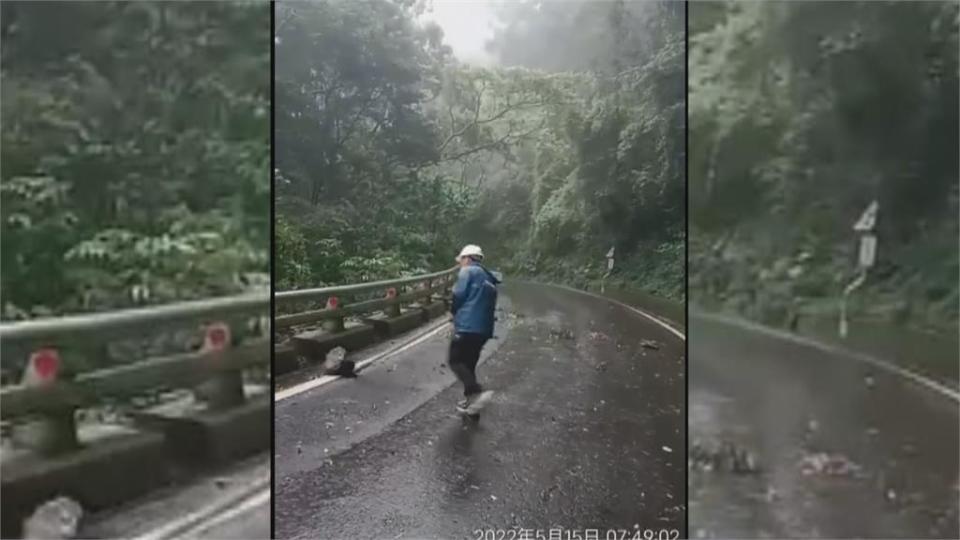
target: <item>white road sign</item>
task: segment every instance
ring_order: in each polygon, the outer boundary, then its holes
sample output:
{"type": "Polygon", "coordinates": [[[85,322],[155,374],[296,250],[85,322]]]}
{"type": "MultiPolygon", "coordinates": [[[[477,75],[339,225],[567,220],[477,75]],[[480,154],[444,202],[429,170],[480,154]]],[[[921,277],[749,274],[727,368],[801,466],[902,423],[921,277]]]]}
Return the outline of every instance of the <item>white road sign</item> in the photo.
{"type": "Polygon", "coordinates": [[[864,268],[869,268],[873,266],[875,262],[877,243],[877,236],[868,233],[861,238],[859,254],[859,265],[864,268]]]}
{"type": "Polygon", "coordinates": [[[875,199],[865,210],[853,227],[854,230],[860,232],[868,232],[874,229],[876,222],[878,210],[878,203],[875,199]]]}

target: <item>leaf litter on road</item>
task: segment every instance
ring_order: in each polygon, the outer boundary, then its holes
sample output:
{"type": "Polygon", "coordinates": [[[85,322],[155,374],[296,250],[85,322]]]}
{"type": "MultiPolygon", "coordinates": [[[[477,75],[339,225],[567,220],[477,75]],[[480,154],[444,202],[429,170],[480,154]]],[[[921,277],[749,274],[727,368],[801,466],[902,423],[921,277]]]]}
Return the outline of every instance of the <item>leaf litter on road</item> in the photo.
{"type": "Polygon", "coordinates": [[[805,455],[800,461],[799,466],[802,474],[806,476],[812,476],[849,477],[858,476],[862,470],[860,466],[843,454],[837,453],[819,452],[805,455]]]}

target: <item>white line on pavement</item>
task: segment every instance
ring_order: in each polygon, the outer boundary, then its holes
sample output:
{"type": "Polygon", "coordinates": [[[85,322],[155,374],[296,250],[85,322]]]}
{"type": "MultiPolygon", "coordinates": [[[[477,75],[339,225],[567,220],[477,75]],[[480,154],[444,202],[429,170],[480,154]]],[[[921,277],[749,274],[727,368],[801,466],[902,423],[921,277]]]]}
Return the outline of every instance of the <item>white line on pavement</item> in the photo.
{"type": "MultiPolygon", "coordinates": [[[[434,327],[428,328],[424,333],[397,347],[374,356],[357,364],[354,370],[360,370],[372,363],[400,353],[421,343],[443,330],[449,321],[445,321],[434,327]]],[[[588,292],[561,285],[551,285],[559,288],[583,294],[614,303],[651,321],[667,330],[685,342],[687,337],[680,331],[653,315],[622,302],[588,292]]],[[[307,391],[330,383],[342,377],[334,375],[326,375],[294,386],[275,393],[274,401],[278,402],[307,391]]]]}
{"type": "Polygon", "coordinates": [[[268,488],[260,492],[245,500],[238,505],[216,514],[210,520],[197,523],[194,527],[179,534],[171,540],[185,539],[194,539],[200,537],[202,532],[207,531],[222,523],[226,522],[241,514],[253,508],[264,505],[269,505],[271,498],[271,490],[268,486],[268,488]]]}
{"type": "Polygon", "coordinates": [[[137,537],[132,540],[169,540],[183,536],[185,532],[203,525],[208,522],[216,516],[225,514],[232,511],[232,509],[243,505],[245,501],[260,497],[265,492],[269,498],[271,490],[271,480],[269,476],[253,483],[249,488],[225,498],[216,501],[200,510],[193,512],[137,537]]]}
{"type": "MultiPolygon", "coordinates": [[[[391,349],[360,362],[354,367],[358,371],[375,362],[400,353],[419,344],[447,328],[448,320],[444,320],[435,327],[428,327],[423,333],[412,338],[411,340],[391,349]]],[[[341,376],[328,375],[314,379],[275,393],[275,403],[301,393],[324,385],[339,379],[341,376]]]]}
{"type": "Polygon", "coordinates": [[[589,292],[562,285],[550,285],[552,286],[586,295],[614,303],[646,318],[664,328],[675,335],[682,340],[686,342],[686,337],[684,333],[678,330],[671,325],[666,323],[659,318],[644,311],[619,301],[589,292]]]}
{"type": "Polygon", "coordinates": [[[697,317],[711,320],[738,327],[781,339],[829,353],[849,357],[855,360],[872,365],[891,372],[944,395],[960,403],[960,393],[944,385],[924,376],[867,354],[854,351],[838,346],[829,345],[812,339],[737,318],[716,314],[698,312],[697,317]]]}

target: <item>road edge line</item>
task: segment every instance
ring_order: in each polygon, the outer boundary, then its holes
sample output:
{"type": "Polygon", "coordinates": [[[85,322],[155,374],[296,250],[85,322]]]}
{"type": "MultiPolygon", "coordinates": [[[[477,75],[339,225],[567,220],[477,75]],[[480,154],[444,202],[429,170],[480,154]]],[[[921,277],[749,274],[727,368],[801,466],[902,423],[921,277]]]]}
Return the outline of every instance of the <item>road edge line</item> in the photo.
{"type": "Polygon", "coordinates": [[[267,477],[259,480],[248,489],[214,502],[207,506],[175,521],[135,537],[131,540],[165,540],[181,536],[208,521],[210,517],[227,512],[231,509],[242,505],[250,499],[264,492],[271,493],[272,479],[268,474],[267,477]]]}
{"type": "Polygon", "coordinates": [[[543,285],[550,286],[570,291],[579,293],[616,304],[633,312],[642,316],[666,329],[685,342],[686,342],[686,335],[682,332],[659,318],[640,309],[614,299],[586,291],[563,285],[544,283],[537,283],[543,285]]]}
{"type": "Polygon", "coordinates": [[[861,352],[835,345],[827,344],[805,336],[796,335],[786,331],[770,327],[751,321],[726,315],[701,311],[697,311],[696,316],[748,330],[794,343],[829,353],[849,357],[857,361],[878,367],[905,378],[915,383],[940,393],[955,401],[960,402],[960,393],[934,380],[927,377],[866,353],[861,352]]]}
{"type": "Polygon", "coordinates": [[[198,533],[205,529],[208,529],[225,522],[237,515],[250,509],[265,503],[269,504],[272,497],[272,492],[270,487],[239,501],[239,503],[226,509],[222,512],[216,513],[208,520],[199,521],[173,538],[173,540],[181,539],[194,538],[198,538],[198,533]]]}
{"type": "MultiPolygon", "coordinates": [[[[410,339],[372,357],[357,363],[354,368],[354,372],[359,372],[375,362],[400,353],[426,340],[447,327],[449,319],[444,319],[439,322],[429,326],[420,333],[414,335],[410,339]]],[[[321,387],[342,378],[338,375],[326,375],[274,393],[274,403],[279,402],[312,389],[321,387]]]]}

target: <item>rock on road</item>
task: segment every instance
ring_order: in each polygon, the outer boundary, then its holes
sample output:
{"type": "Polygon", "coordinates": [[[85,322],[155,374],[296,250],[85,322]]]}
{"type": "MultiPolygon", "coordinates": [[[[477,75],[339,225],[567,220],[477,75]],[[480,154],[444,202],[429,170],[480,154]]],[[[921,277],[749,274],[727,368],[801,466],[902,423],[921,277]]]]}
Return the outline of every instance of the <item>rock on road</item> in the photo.
{"type": "Polygon", "coordinates": [[[475,538],[477,530],[532,529],[598,530],[602,539],[610,529],[677,531],[668,538],[685,537],[685,416],[684,342],[664,328],[613,302],[549,286],[511,282],[503,287],[496,340],[488,342],[478,373],[483,384],[498,392],[478,423],[462,420],[453,409],[462,392],[446,365],[447,331],[398,354],[379,360],[352,380],[339,380],[275,402],[275,533],[277,538],[475,538]]]}
{"type": "Polygon", "coordinates": [[[725,441],[754,456],[760,470],[745,473],[694,467],[690,475],[690,503],[689,524],[691,537],[746,538],[960,538],[958,522],[958,456],[960,452],[960,411],[956,397],[864,361],[851,354],[749,327],[741,322],[692,312],[690,318],[690,446],[725,441]]]}

